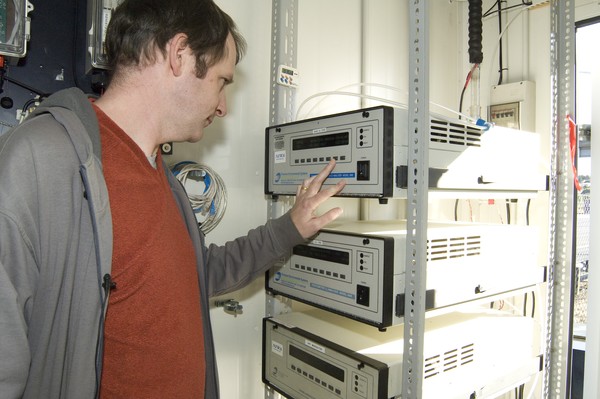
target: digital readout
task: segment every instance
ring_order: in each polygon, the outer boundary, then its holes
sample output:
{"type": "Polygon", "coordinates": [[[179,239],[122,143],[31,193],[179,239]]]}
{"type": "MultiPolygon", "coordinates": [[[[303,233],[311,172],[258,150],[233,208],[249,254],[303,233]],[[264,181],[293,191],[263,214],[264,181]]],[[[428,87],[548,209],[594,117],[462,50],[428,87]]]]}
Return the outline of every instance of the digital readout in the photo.
{"type": "Polygon", "coordinates": [[[293,248],[293,254],[296,255],[320,260],[348,265],[350,261],[350,254],[349,252],[305,245],[298,245],[293,248]]]}
{"type": "Polygon", "coordinates": [[[339,133],[323,135],[306,137],[295,139],[292,142],[292,150],[303,150],[348,145],[350,138],[349,139],[350,132],[347,131],[339,133]]]}

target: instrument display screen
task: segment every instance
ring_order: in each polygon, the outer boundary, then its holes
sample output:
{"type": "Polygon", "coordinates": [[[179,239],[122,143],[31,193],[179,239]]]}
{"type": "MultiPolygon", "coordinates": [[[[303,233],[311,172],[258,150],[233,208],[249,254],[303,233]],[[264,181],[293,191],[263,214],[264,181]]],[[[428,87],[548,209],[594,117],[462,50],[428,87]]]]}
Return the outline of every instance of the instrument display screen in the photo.
{"type": "Polygon", "coordinates": [[[310,136],[296,139],[292,140],[292,148],[294,151],[299,150],[304,150],[328,147],[341,146],[345,146],[349,144],[350,140],[350,132],[348,131],[339,133],[315,136],[310,136]]]}
{"type": "Polygon", "coordinates": [[[315,259],[347,265],[349,265],[350,261],[350,253],[346,251],[335,250],[333,249],[323,248],[306,245],[298,245],[293,248],[293,254],[296,255],[315,259]]]}

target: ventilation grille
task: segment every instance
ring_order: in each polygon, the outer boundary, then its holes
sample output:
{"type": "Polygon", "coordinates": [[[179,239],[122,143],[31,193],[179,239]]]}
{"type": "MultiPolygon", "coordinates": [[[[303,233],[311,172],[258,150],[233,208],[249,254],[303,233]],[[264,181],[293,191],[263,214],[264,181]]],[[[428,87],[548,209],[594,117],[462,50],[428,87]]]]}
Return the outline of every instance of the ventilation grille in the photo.
{"type": "Polygon", "coordinates": [[[424,362],[424,378],[426,379],[452,370],[470,363],[474,362],[474,344],[468,344],[460,348],[451,350],[444,353],[426,358],[424,362]]]}
{"type": "Polygon", "coordinates": [[[427,261],[434,261],[445,260],[470,256],[477,256],[481,255],[481,236],[477,235],[478,236],[465,236],[446,238],[433,239],[427,241],[427,261]]]}
{"type": "Polygon", "coordinates": [[[430,142],[443,143],[462,146],[474,146],[479,147],[481,144],[482,129],[476,126],[440,120],[432,119],[430,127],[430,142]]]}

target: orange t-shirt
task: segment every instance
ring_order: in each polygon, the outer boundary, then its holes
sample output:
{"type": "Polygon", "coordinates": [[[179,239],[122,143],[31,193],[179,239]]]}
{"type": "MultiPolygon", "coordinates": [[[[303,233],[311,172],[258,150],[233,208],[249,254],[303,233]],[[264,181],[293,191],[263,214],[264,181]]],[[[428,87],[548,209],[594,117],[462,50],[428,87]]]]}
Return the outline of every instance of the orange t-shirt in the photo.
{"type": "Polygon", "coordinates": [[[112,277],[117,286],[111,292],[105,325],[104,337],[105,341],[102,377],[100,392],[103,399],[116,398],[204,398],[205,363],[202,318],[195,252],[183,220],[169,186],[159,154],[155,170],[140,148],[98,107],[94,106],[99,120],[102,146],[102,163],[109,195],[113,224],[113,238],[112,277]]]}

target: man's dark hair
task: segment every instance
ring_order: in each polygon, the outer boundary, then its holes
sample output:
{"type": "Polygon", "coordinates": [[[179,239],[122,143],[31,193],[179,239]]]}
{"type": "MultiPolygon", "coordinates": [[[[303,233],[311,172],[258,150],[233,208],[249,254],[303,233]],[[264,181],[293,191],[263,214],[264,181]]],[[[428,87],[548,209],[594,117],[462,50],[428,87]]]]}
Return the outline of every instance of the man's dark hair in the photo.
{"type": "Polygon", "coordinates": [[[200,79],[205,76],[208,68],[221,60],[226,54],[226,39],[231,33],[236,46],[236,64],[241,59],[245,51],[246,43],[230,16],[223,11],[211,0],[124,0],[116,9],[111,18],[106,34],[106,51],[109,67],[113,74],[121,68],[155,63],[156,48],[166,55],[166,45],[178,32],[187,35],[187,44],[196,56],[196,73],[200,79]]]}

